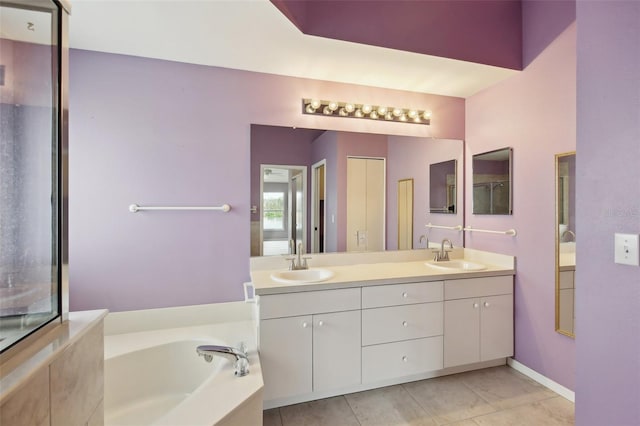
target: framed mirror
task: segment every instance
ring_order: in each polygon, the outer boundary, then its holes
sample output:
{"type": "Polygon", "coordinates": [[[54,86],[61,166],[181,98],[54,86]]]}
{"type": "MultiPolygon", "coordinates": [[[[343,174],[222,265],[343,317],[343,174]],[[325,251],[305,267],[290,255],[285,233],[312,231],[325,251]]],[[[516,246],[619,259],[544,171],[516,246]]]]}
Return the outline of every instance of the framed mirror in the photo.
{"type": "MultiPolygon", "coordinates": [[[[296,236],[296,247],[301,241],[307,253],[420,249],[426,246],[427,223],[448,226],[463,225],[463,208],[462,174],[456,174],[455,190],[450,187],[449,194],[456,211],[446,215],[431,213],[429,208],[430,172],[427,165],[441,163],[464,164],[464,142],[459,140],[326,130],[252,124],[250,146],[250,213],[251,256],[287,254],[291,249],[291,239],[296,236]],[[277,202],[265,202],[264,191],[276,185],[264,185],[275,176],[291,168],[303,173],[306,168],[306,181],[301,180],[303,188],[294,194],[293,186],[284,184],[291,175],[283,176],[279,186],[286,194],[280,194],[277,202]],[[351,217],[356,216],[364,207],[377,214],[375,224],[370,220],[372,215],[366,213],[367,223],[351,228],[351,217]],[[295,215],[291,202],[295,200],[299,214],[295,215]],[[350,194],[355,194],[359,199],[349,200],[350,194]],[[277,229],[264,230],[266,224],[277,229]],[[294,221],[299,232],[293,233],[294,221]],[[264,250],[267,245],[276,250],[264,250]]],[[[431,230],[428,239],[439,242],[443,238],[449,238],[457,248],[463,246],[464,233],[447,230],[431,230]]]]}
{"type": "Polygon", "coordinates": [[[456,214],[457,194],[457,160],[454,159],[429,165],[429,208],[431,213],[456,214]]]}
{"type": "Polygon", "coordinates": [[[512,163],[513,151],[511,147],[479,154],[473,155],[472,166],[473,180],[473,205],[472,210],[473,214],[504,215],[511,215],[513,211],[512,207],[513,203],[512,196],[512,163]]]}
{"type": "Polygon", "coordinates": [[[575,302],[576,241],[575,210],[576,152],[555,155],[556,185],[556,211],[555,242],[556,264],[555,272],[556,280],[556,332],[575,338],[575,302]]]}

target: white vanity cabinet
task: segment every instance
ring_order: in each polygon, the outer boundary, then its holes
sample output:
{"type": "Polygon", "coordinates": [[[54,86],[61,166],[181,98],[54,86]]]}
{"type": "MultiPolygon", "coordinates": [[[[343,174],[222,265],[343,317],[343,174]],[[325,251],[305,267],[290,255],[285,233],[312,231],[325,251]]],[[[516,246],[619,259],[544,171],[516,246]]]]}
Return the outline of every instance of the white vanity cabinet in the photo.
{"type": "Polygon", "coordinates": [[[427,282],[362,287],[362,383],[370,383],[443,369],[443,281],[427,282]]]}
{"type": "Polygon", "coordinates": [[[444,288],[444,368],[451,367],[508,357],[513,355],[513,276],[498,276],[494,277],[464,279],[445,281],[444,288]]]}
{"type": "Polygon", "coordinates": [[[328,290],[260,296],[258,301],[260,313],[259,332],[259,349],[265,386],[264,391],[265,401],[287,398],[356,385],[361,382],[361,335],[360,288],[328,290]]]}

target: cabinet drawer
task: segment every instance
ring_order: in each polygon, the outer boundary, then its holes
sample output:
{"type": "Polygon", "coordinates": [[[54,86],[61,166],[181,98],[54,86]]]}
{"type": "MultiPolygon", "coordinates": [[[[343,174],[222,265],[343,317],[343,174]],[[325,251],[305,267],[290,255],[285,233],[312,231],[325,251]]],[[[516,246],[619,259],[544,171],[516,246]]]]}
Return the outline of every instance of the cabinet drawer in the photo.
{"type": "Polygon", "coordinates": [[[362,290],[362,308],[371,308],[400,305],[443,301],[443,281],[436,281],[434,282],[424,282],[403,284],[387,285],[364,287],[362,290]]]}
{"type": "Polygon", "coordinates": [[[258,296],[258,300],[260,315],[260,319],[264,319],[321,313],[337,312],[360,309],[361,295],[361,288],[350,288],[346,289],[300,292],[258,296]]]}
{"type": "Polygon", "coordinates": [[[367,383],[439,370],[443,368],[443,336],[437,336],[428,338],[371,346],[362,348],[362,375],[363,383],[367,383]]]}
{"type": "Polygon", "coordinates": [[[435,336],[443,334],[443,302],[368,309],[362,311],[362,346],[435,336]]]}
{"type": "Polygon", "coordinates": [[[445,300],[488,296],[492,295],[513,294],[513,275],[503,276],[449,280],[445,281],[444,286],[444,296],[445,300]]]}

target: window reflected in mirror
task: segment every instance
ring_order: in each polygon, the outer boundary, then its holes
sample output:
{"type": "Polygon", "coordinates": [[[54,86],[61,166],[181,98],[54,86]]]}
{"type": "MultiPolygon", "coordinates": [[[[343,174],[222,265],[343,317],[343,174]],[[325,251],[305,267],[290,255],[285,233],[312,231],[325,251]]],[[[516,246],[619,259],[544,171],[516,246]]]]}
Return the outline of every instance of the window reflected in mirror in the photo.
{"type": "Polygon", "coordinates": [[[472,164],[473,174],[473,214],[506,215],[512,214],[512,148],[505,148],[498,150],[474,155],[472,164]]]}
{"type": "Polygon", "coordinates": [[[456,214],[456,201],[457,197],[456,186],[457,179],[456,175],[457,169],[457,160],[451,160],[432,164],[430,164],[429,187],[430,213],[435,213],[456,214]]]}
{"type": "Polygon", "coordinates": [[[556,239],[556,331],[575,338],[575,287],[576,253],[575,201],[576,152],[569,153],[556,155],[556,225],[555,229],[556,239]]]}

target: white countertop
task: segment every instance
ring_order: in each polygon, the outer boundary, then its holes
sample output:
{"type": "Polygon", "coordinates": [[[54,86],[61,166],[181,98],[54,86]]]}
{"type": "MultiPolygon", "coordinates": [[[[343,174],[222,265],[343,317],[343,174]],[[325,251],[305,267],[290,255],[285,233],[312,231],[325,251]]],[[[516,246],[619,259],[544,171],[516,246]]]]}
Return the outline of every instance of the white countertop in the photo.
{"type": "Polygon", "coordinates": [[[251,278],[257,295],[356,287],[370,285],[393,284],[424,281],[431,281],[503,275],[513,275],[515,271],[515,257],[467,249],[456,249],[451,254],[451,259],[464,259],[484,265],[488,268],[480,271],[439,270],[424,264],[431,260],[431,252],[424,250],[413,250],[402,255],[392,251],[386,256],[382,253],[374,253],[368,257],[362,253],[352,257],[355,263],[349,263],[348,258],[350,253],[311,255],[310,268],[320,267],[333,271],[333,277],[323,282],[290,284],[278,282],[271,278],[272,272],[286,270],[286,262],[278,257],[272,262],[259,261],[260,265],[252,265],[251,278]],[[331,265],[333,259],[337,265],[331,265]],[[282,264],[281,268],[273,267],[282,264]]]}

